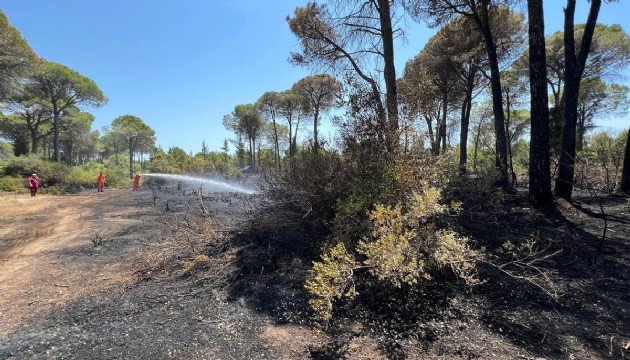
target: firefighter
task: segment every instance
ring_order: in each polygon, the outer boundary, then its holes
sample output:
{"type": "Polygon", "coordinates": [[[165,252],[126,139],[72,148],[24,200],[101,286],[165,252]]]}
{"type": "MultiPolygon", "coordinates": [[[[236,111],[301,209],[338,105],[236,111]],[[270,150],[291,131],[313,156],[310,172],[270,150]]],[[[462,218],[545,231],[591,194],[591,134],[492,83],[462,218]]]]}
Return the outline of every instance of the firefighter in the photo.
{"type": "Polygon", "coordinates": [[[139,191],[140,179],[141,178],[140,174],[136,174],[134,177],[133,182],[133,191],[139,191]]]}
{"type": "Polygon", "coordinates": [[[104,179],[106,179],[104,174],[103,171],[100,171],[97,178],[97,182],[98,192],[103,192],[106,180],[104,179]]]}
{"type": "Polygon", "coordinates": [[[31,197],[35,197],[38,189],[39,187],[39,179],[36,174],[37,173],[33,173],[27,180],[31,195],[31,197]]]}

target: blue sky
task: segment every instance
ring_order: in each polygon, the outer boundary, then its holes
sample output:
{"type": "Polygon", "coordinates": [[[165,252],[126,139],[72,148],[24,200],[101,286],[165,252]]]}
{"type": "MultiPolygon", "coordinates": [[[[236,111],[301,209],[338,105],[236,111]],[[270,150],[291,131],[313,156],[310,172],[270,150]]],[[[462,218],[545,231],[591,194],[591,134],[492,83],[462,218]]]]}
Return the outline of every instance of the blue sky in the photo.
{"type": "MultiPolygon", "coordinates": [[[[129,114],[138,116],[156,131],[158,143],[164,149],[175,146],[197,153],[204,139],[211,150],[219,150],[224,139],[232,136],[222,125],[222,117],[232,111],[235,105],[254,102],[266,91],[282,91],[288,89],[298,80],[310,74],[309,70],[291,65],[287,61],[291,51],[299,51],[298,42],[289,29],[285,19],[296,7],[305,5],[307,0],[119,0],[97,1],[75,0],[0,0],[0,6],[13,26],[20,30],[36,53],[50,61],[63,64],[94,80],[109,99],[108,104],[98,109],[88,109],[97,117],[92,128],[99,129],[120,115],[129,114]]],[[[406,61],[419,52],[433,32],[422,25],[410,23],[407,44],[398,43],[395,51],[397,71],[401,74],[406,61]]],[[[603,5],[599,18],[601,23],[610,24],[617,23],[630,33],[630,2],[623,2],[603,5]]],[[[545,5],[546,33],[562,30],[562,8],[565,2],[560,0],[546,0],[545,5]]],[[[630,126],[630,116],[623,119],[602,120],[600,126],[620,128],[630,126]]],[[[579,0],[575,23],[584,23],[589,5],[586,0],[579,0]]],[[[324,121],[323,136],[330,136],[335,130],[324,121]]]]}

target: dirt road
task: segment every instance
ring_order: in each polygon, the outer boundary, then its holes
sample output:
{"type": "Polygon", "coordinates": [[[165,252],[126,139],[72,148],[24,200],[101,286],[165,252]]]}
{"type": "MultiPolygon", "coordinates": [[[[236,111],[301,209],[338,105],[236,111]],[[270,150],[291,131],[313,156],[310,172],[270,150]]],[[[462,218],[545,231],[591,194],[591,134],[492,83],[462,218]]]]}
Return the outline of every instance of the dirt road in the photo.
{"type": "MultiPolygon", "coordinates": [[[[141,244],[137,229],[159,212],[155,208],[134,206],[138,198],[128,190],[112,190],[101,193],[89,192],[64,196],[39,196],[32,198],[25,194],[0,196],[0,325],[0,336],[4,336],[18,325],[23,324],[57,309],[82,296],[107,290],[116,291],[132,281],[134,259],[139,256],[138,250],[141,244]],[[118,247],[117,251],[103,251],[108,247],[118,247]]],[[[144,226],[143,235],[146,239],[150,226],[144,226]]]]}
{"type": "MultiPolygon", "coordinates": [[[[211,245],[206,242],[213,237],[191,236],[190,222],[199,208],[198,197],[190,190],[163,190],[158,194],[146,189],[138,193],[127,190],[107,190],[103,193],[91,192],[62,196],[0,195],[0,359],[180,359],[288,359],[305,358],[315,336],[309,328],[275,325],[271,317],[240,296],[232,300],[224,283],[220,289],[210,280],[238,270],[234,265],[235,249],[226,248],[224,265],[212,267],[196,276],[182,276],[183,265],[197,252],[211,245]]],[[[241,195],[230,193],[209,194],[205,201],[213,219],[230,227],[238,216],[241,195]]],[[[218,229],[209,229],[205,223],[202,231],[211,234],[218,229]]]]}

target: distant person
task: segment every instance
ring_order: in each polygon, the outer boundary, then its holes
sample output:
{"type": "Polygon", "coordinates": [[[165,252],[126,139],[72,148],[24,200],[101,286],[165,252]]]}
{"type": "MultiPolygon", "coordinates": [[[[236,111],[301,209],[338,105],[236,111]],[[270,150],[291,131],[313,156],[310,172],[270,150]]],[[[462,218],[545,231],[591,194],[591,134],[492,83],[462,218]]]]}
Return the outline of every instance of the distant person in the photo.
{"type": "Polygon", "coordinates": [[[105,176],[102,171],[100,171],[98,176],[97,179],[98,192],[103,192],[106,180],[105,181],[105,176]]]}
{"type": "Polygon", "coordinates": [[[133,191],[139,191],[140,180],[141,176],[138,174],[136,174],[133,180],[133,191]]]}
{"type": "Polygon", "coordinates": [[[36,174],[37,173],[33,173],[27,180],[29,187],[31,195],[31,197],[35,197],[38,189],[39,187],[39,179],[36,174]]]}

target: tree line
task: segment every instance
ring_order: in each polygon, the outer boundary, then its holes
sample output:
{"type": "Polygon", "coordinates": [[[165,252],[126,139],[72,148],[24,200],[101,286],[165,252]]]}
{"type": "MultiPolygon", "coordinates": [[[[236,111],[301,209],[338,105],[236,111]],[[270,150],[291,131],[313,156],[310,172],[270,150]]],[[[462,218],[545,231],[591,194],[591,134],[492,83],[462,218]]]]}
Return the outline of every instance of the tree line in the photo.
{"type": "MultiPolygon", "coordinates": [[[[503,189],[509,191],[516,186],[517,176],[514,164],[514,147],[529,136],[527,180],[531,202],[542,205],[550,204],[554,196],[571,200],[576,162],[587,141],[587,133],[595,128],[595,121],[627,114],[629,88],[619,81],[630,60],[630,39],[620,25],[605,25],[596,23],[602,1],[591,1],[589,15],[584,24],[575,24],[575,1],[567,1],[564,30],[545,36],[541,1],[527,1],[527,14],[514,10],[521,2],[512,0],[490,1],[465,1],[406,1],[393,3],[389,1],[309,3],[287,18],[288,25],[299,41],[303,51],[291,54],[291,63],[313,69],[328,69],[326,73],[307,77],[295,83],[290,90],[265,92],[255,104],[237,105],[232,113],[224,116],[224,126],[237,135],[233,141],[240,163],[255,166],[262,159],[272,157],[275,170],[281,170],[283,158],[294,158],[298,147],[297,134],[307,124],[311,124],[312,146],[319,149],[318,127],[322,112],[331,108],[346,109],[346,116],[337,116],[338,124],[345,127],[363,113],[373,121],[374,145],[383,154],[408,153],[418,146],[437,156],[453,148],[458,149],[460,174],[465,175],[471,167],[476,170],[480,162],[481,140],[489,138],[480,130],[488,131],[487,118],[492,125],[494,166],[500,174],[498,181],[503,189]],[[392,27],[406,17],[425,22],[438,29],[420,52],[406,63],[402,76],[395,77],[393,41],[396,36],[405,36],[405,27],[392,27]],[[452,145],[453,135],[459,135],[459,141],[452,145]]],[[[628,192],[629,170],[626,166],[619,188],[628,192]]],[[[359,132],[368,132],[365,122],[359,132]]]]}
{"type": "Polygon", "coordinates": [[[30,155],[42,156],[56,162],[63,162],[69,165],[79,165],[91,161],[101,162],[112,155],[118,162],[118,154],[127,153],[129,165],[129,177],[133,176],[134,160],[144,154],[154,153],[155,147],[155,132],[139,117],[132,115],[123,115],[113,120],[111,125],[100,131],[92,130],[94,116],[85,110],[102,106],[107,103],[107,99],[96,83],[91,79],[64,65],[48,61],[40,57],[33,51],[17,29],[11,26],[5,14],[0,11],[0,51],[4,54],[0,58],[0,77],[2,81],[0,88],[0,100],[2,104],[2,113],[0,119],[0,137],[11,141],[14,156],[30,155]]]}

